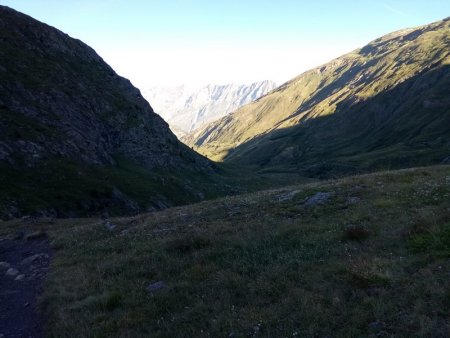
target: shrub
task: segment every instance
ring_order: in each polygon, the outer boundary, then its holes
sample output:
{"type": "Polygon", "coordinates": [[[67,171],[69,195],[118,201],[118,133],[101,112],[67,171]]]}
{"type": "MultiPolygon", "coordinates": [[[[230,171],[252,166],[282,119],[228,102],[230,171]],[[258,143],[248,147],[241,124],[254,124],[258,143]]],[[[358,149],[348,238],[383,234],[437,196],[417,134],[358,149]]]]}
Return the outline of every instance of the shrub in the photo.
{"type": "Polygon", "coordinates": [[[345,228],[343,234],[343,239],[346,240],[354,240],[361,241],[365,239],[370,235],[370,231],[364,226],[360,225],[352,225],[345,228]]]}
{"type": "Polygon", "coordinates": [[[200,236],[196,236],[192,237],[188,237],[178,238],[167,243],[167,249],[170,251],[175,251],[181,253],[187,253],[207,247],[211,244],[211,241],[207,238],[200,236]]]}

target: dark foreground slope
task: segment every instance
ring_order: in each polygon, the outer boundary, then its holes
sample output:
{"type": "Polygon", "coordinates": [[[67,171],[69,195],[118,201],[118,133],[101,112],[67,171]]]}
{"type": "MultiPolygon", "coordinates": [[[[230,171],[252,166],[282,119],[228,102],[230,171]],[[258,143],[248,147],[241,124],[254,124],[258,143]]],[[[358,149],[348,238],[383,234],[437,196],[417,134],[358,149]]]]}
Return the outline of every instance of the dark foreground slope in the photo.
{"type": "Polygon", "coordinates": [[[88,46],[51,27],[4,6],[0,7],[0,216],[7,217],[19,216],[25,212],[40,211],[60,215],[73,215],[111,208],[119,212],[135,212],[149,207],[160,208],[166,205],[189,202],[203,195],[201,189],[194,188],[195,183],[190,179],[213,172],[210,162],[179,142],[162,119],[156,115],[137,89],[126,79],[119,76],[88,46]]]}
{"type": "MultiPolygon", "coordinates": [[[[450,165],[380,173],[306,185],[301,185],[174,208],[146,215],[112,220],[117,227],[110,232],[99,219],[63,220],[47,227],[55,253],[41,302],[41,309],[48,319],[47,334],[51,337],[356,337],[450,337],[450,205],[450,165]]],[[[22,226],[19,220],[1,227],[15,229],[22,226]]]]}
{"type": "Polygon", "coordinates": [[[186,141],[200,152],[214,159],[238,163],[254,164],[266,168],[300,172],[310,176],[326,177],[369,170],[405,167],[450,161],[450,19],[424,26],[400,31],[381,37],[362,48],[309,71],[288,82],[256,102],[243,107],[233,114],[207,126],[191,135],[186,141]]]}

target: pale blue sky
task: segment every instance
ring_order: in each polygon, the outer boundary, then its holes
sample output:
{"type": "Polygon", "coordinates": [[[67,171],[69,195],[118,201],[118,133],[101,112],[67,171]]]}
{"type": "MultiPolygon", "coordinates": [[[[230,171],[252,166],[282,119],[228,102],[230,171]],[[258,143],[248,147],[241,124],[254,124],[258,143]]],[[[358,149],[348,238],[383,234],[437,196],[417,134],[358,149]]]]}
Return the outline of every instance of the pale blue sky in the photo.
{"type": "Polygon", "coordinates": [[[135,0],[0,0],[0,4],[8,6],[30,15],[88,43],[121,74],[129,78],[139,87],[161,84],[247,82],[255,80],[271,79],[281,83],[312,67],[359,47],[384,34],[403,28],[424,24],[450,16],[450,0],[444,0],[385,0],[381,1],[365,0],[347,1],[239,0],[222,1],[188,0],[143,1],[135,0]]]}

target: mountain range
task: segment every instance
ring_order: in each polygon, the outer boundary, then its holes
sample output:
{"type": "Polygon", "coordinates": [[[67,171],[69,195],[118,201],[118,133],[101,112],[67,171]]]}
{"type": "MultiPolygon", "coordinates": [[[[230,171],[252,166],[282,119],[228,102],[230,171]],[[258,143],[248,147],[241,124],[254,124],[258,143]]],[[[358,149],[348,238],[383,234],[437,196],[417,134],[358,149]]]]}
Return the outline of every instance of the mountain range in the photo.
{"type": "Polygon", "coordinates": [[[450,208],[450,165],[432,165],[450,162],[450,19],[388,34],[357,50],[308,71],[272,91],[270,82],[244,86],[210,86],[184,97],[185,87],[154,95],[171,119],[180,118],[181,127],[191,130],[210,118],[225,115],[185,136],[182,144],[135,86],[115,73],[92,48],[56,29],[9,8],[0,5],[0,337],[450,337],[450,208]],[[250,101],[228,115],[225,111],[250,101]],[[168,109],[176,102],[180,110],[168,109]]]}
{"type": "Polygon", "coordinates": [[[91,47],[47,25],[7,7],[0,6],[0,172],[0,217],[7,218],[33,213],[61,216],[91,215],[106,211],[117,214],[159,209],[227,194],[266,187],[293,179],[326,178],[370,171],[450,162],[450,20],[446,19],[427,25],[394,32],[373,41],[366,46],[304,73],[275,89],[271,81],[242,85],[207,86],[193,93],[182,86],[166,92],[145,92],[165,110],[169,121],[178,121],[181,132],[192,131],[181,143],[130,81],[117,75],[91,47]],[[198,126],[221,115],[223,117],[193,131],[198,126]],[[226,163],[211,162],[208,158],[226,163]]]}
{"type": "Polygon", "coordinates": [[[201,87],[189,87],[184,85],[168,87],[156,86],[143,90],[143,95],[152,105],[156,112],[168,122],[173,132],[180,137],[208,123],[218,119],[255,100],[266,94],[275,88],[276,84],[271,81],[267,80],[248,84],[227,84],[223,85],[211,84],[201,87]]]}
{"type": "Polygon", "coordinates": [[[325,177],[376,170],[450,162],[450,18],[427,25],[394,32],[377,39],[363,47],[302,74],[281,86],[262,98],[237,110],[233,113],[201,128],[184,138],[185,142],[210,158],[226,162],[253,165],[264,171],[298,172],[308,176],[325,177]]]}

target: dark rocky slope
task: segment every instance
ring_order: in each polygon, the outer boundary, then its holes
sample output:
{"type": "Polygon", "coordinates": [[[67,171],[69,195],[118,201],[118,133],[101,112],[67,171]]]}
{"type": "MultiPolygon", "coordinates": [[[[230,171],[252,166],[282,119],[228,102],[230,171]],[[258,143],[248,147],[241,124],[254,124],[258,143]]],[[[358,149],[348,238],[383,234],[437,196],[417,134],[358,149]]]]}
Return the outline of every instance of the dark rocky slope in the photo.
{"type": "Polygon", "coordinates": [[[119,76],[89,46],[47,25],[5,6],[0,6],[0,163],[1,177],[0,208],[2,216],[19,216],[25,212],[45,210],[61,215],[67,215],[93,212],[106,208],[127,211],[134,211],[149,207],[161,207],[167,204],[187,202],[200,193],[193,188],[191,183],[181,171],[196,175],[203,175],[212,171],[211,163],[182,144],[170,131],[167,124],[155,113],[136,88],[126,79],[119,76]],[[138,186],[138,194],[132,185],[138,186]]]}

